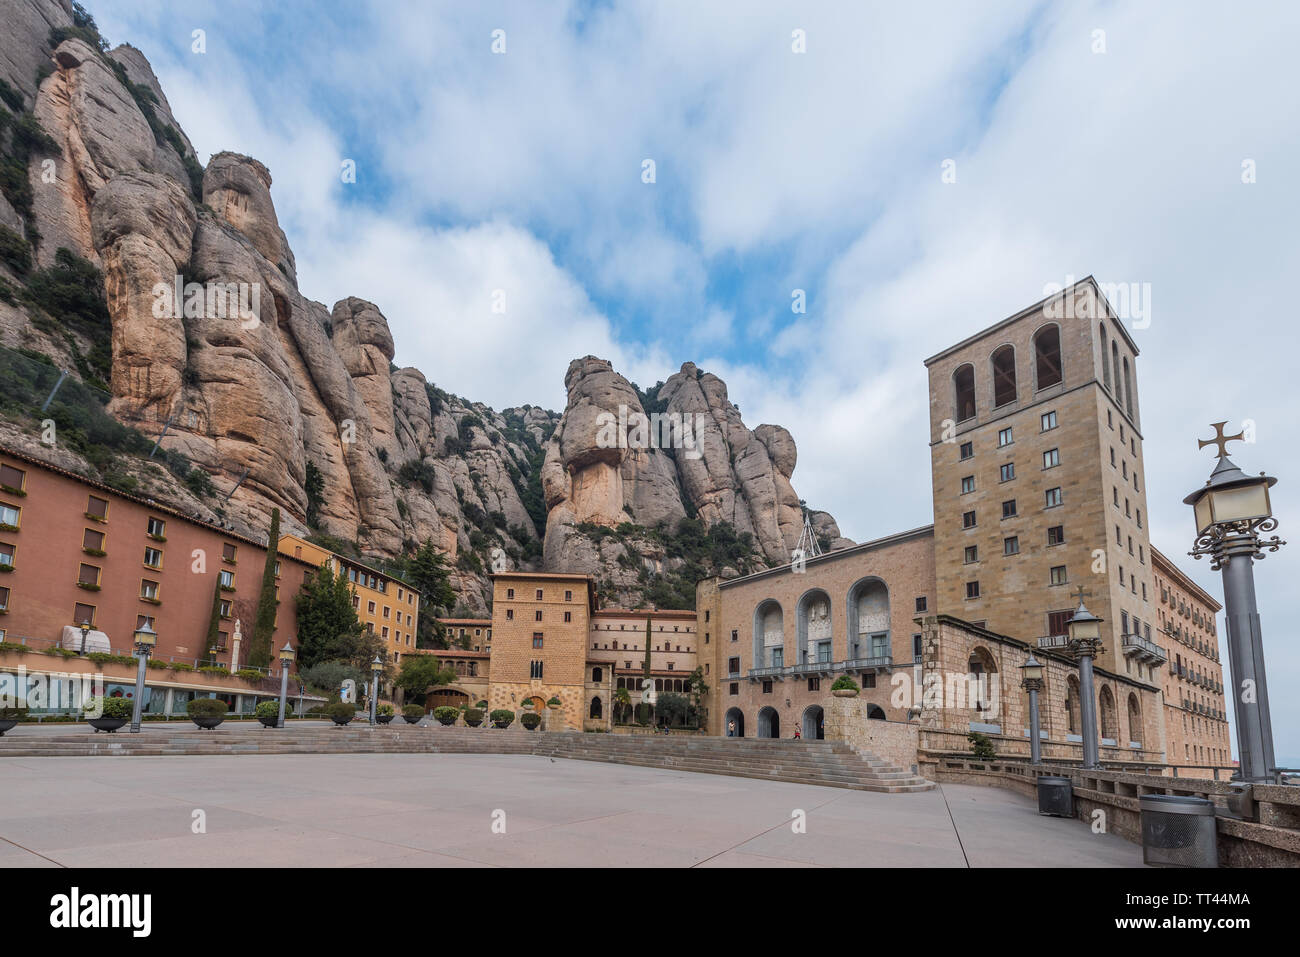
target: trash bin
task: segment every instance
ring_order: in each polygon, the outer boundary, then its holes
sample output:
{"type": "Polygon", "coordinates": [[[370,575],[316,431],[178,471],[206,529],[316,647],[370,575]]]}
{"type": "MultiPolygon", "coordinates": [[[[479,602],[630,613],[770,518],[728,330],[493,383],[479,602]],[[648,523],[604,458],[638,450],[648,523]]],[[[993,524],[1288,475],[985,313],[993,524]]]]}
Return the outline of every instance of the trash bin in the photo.
{"type": "Polygon", "coordinates": [[[1158,795],[1140,796],[1140,812],[1144,863],[1151,866],[1172,867],[1217,868],[1218,864],[1215,806],[1211,800],[1194,796],[1158,795]]]}
{"type": "Polygon", "coordinates": [[[1038,810],[1040,814],[1067,817],[1073,817],[1073,806],[1072,783],[1070,777],[1047,775],[1042,775],[1037,778],[1038,810]]]}

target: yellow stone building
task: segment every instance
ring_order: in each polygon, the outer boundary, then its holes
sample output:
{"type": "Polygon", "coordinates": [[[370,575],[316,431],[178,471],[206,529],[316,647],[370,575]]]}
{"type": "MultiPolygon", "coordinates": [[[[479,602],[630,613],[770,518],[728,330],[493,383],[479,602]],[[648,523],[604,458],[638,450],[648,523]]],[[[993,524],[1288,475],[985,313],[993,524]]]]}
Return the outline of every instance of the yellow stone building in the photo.
{"type": "Polygon", "coordinates": [[[353,589],[353,604],[363,625],[384,640],[390,661],[399,668],[402,656],[415,651],[419,616],[419,595],[409,584],[350,557],[344,556],[294,535],[281,536],[278,553],[309,562],[318,567],[327,564],[336,575],[342,569],[353,589]]]}

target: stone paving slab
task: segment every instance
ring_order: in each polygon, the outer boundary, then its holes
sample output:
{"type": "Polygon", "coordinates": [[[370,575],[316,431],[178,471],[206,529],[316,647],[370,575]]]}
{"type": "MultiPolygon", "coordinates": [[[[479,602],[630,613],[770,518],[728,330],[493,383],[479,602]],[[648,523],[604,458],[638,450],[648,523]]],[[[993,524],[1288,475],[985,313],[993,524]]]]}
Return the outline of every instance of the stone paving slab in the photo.
{"type": "Polygon", "coordinates": [[[96,866],[305,866],[384,867],[504,866],[869,866],[1141,866],[1141,848],[1113,835],[1094,835],[1082,822],[1038,816],[1030,800],[1000,789],[961,785],[908,794],[890,794],[527,755],[410,754],[288,754],[148,757],[109,762],[90,757],[13,758],[0,773],[0,866],[96,866]],[[206,812],[207,833],[191,833],[192,811],[206,812]],[[791,831],[793,810],[806,811],[807,833],[791,831]],[[504,811],[506,833],[493,833],[493,819],[504,811]]]}

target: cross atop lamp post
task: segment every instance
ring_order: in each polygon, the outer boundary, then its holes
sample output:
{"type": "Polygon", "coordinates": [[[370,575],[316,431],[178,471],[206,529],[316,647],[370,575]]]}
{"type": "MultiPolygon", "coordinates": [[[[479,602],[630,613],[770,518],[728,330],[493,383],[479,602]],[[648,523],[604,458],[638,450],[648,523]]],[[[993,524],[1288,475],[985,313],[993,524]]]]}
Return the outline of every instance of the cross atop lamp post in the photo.
{"type": "Polygon", "coordinates": [[[1253,577],[1253,561],[1264,558],[1264,550],[1275,551],[1287,543],[1276,536],[1262,540],[1260,533],[1274,531],[1278,523],[1272,514],[1269,490],[1278,480],[1266,475],[1248,476],[1227,457],[1226,442],[1243,439],[1243,435],[1225,436],[1222,422],[1211,424],[1217,434],[1213,440],[1198,440],[1199,449],[1211,444],[1218,447],[1217,463],[1206,484],[1184,498],[1184,503],[1193,507],[1197,537],[1190,555],[1197,559],[1209,555],[1212,570],[1222,571],[1230,669],[1235,686],[1234,699],[1241,781],[1266,782],[1272,780],[1275,764],[1261,631],[1253,577]]]}

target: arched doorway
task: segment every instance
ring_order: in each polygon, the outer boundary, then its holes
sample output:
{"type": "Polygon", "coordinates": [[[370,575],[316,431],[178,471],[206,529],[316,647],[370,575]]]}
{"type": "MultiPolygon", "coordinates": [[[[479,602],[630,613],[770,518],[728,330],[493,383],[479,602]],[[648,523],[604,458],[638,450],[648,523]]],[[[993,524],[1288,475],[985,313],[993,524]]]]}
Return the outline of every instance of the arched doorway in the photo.
{"type": "Polygon", "coordinates": [[[723,731],[724,735],[738,737],[744,737],[745,733],[743,712],[738,708],[733,708],[728,710],[725,716],[723,731]]]}
{"type": "Polygon", "coordinates": [[[603,706],[600,696],[595,696],[590,703],[589,716],[592,719],[599,719],[603,718],[603,706]]]}
{"type": "Polygon", "coordinates": [[[770,706],[760,709],[758,716],[758,738],[780,738],[780,721],[778,712],[770,706]]]}
{"type": "Polygon", "coordinates": [[[874,704],[870,704],[867,709],[867,719],[886,720],[886,715],[882,708],[874,704]]]}
{"type": "Polygon", "coordinates": [[[803,711],[801,732],[803,738],[811,740],[819,740],[824,739],[824,712],[822,706],[812,705],[803,711]]]}
{"type": "Polygon", "coordinates": [[[426,712],[431,712],[435,707],[448,706],[459,708],[463,705],[467,706],[471,705],[471,698],[466,692],[452,688],[441,687],[430,690],[426,696],[425,705],[426,712]]]}

